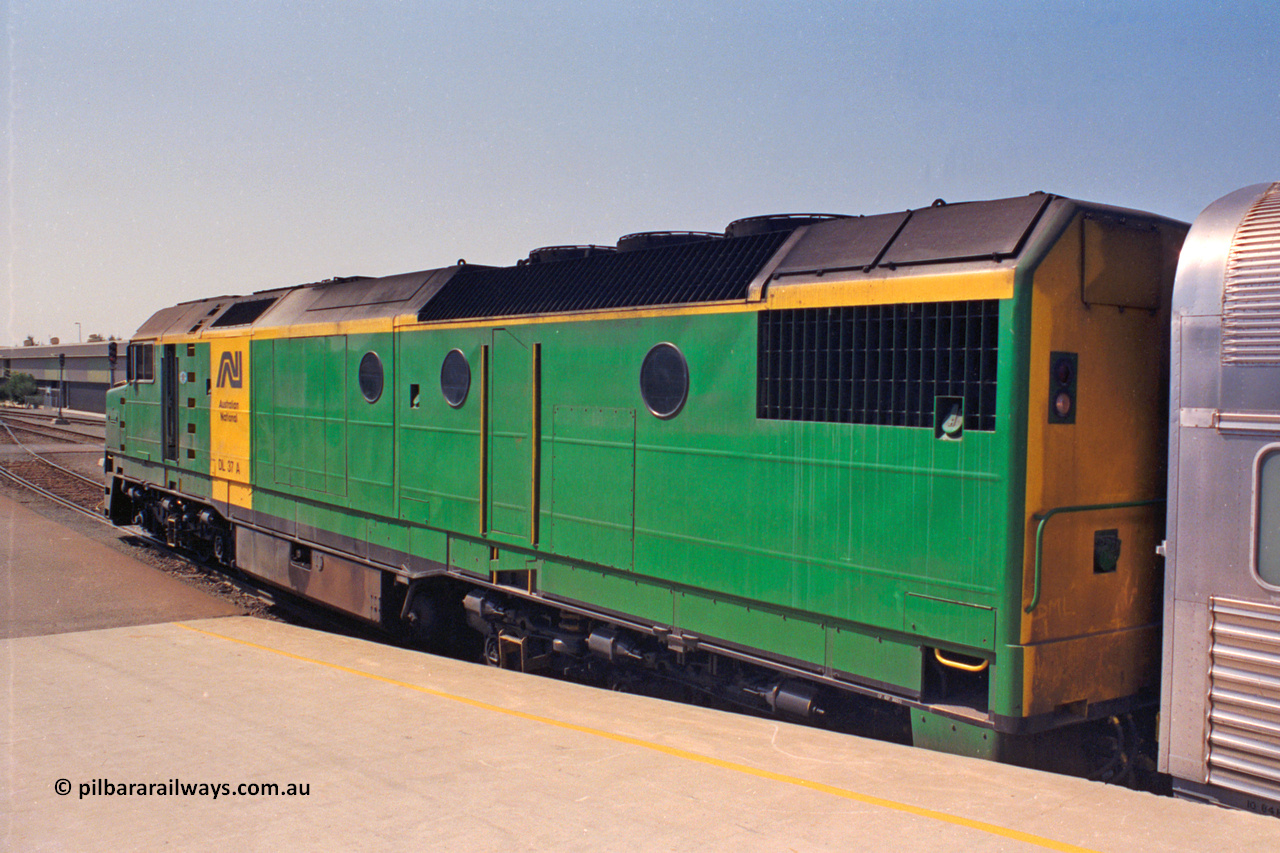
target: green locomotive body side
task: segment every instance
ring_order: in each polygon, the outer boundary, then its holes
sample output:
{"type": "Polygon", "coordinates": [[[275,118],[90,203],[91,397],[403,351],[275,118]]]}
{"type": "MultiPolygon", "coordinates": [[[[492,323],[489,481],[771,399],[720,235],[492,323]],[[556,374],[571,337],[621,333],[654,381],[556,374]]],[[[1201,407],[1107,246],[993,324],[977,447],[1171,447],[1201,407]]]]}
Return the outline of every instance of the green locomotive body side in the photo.
{"type": "MultiPolygon", "coordinates": [[[[1059,684],[1035,656],[1072,638],[1070,604],[1086,580],[1041,582],[1040,553],[1032,546],[1042,486],[1055,478],[1038,449],[1071,433],[1042,427],[1047,367],[1036,360],[1116,304],[1048,315],[1036,307],[1085,281],[1086,242],[1095,256],[1129,250],[1091,236],[1081,207],[1043,203],[1006,257],[954,259],[937,270],[889,266],[830,274],[814,260],[778,267],[745,299],[611,309],[434,318],[423,313],[308,326],[301,322],[224,330],[223,350],[239,346],[247,359],[249,469],[242,483],[222,484],[210,444],[221,441],[213,397],[222,383],[203,337],[156,337],[157,378],[112,389],[107,440],[118,478],[206,500],[239,529],[247,566],[265,560],[274,538],[323,550],[360,581],[328,602],[378,621],[408,602],[397,589],[439,574],[654,631],[676,649],[712,648],[909,705],[918,743],[996,757],[1001,749],[991,730],[1009,733],[1058,724],[1072,701],[1103,704],[1149,688],[1147,675],[1130,671],[1102,691],[1059,684]],[[672,344],[688,371],[679,410],[655,414],[641,390],[641,368],[653,348],[672,344]],[[819,361],[899,364],[871,369],[896,389],[865,383],[855,393],[891,400],[885,410],[852,412],[847,382],[819,361]],[[166,455],[162,375],[176,367],[187,380],[176,394],[178,445],[166,455]],[[950,695],[929,680],[935,664],[973,675],[982,695],[950,695]],[[788,399],[777,411],[765,402],[775,387],[788,399]]],[[[1158,234],[1157,251],[1129,278],[1152,283],[1157,300],[1117,322],[1142,322],[1159,341],[1180,226],[1148,216],[1137,230],[1158,234]]],[[[1124,613],[1085,634],[1136,636],[1151,629],[1150,603],[1135,601],[1124,613]]],[[[310,557],[292,559],[289,571],[257,571],[306,594],[310,557]]],[[[1159,566],[1128,551],[1123,565],[1145,590],[1159,566]]],[[[1076,642],[1051,665],[1070,670],[1102,647],[1076,642]]],[[[1120,379],[1158,383],[1161,357],[1153,354],[1120,379]]],[[[1109,498],[1132,499],[1145,486],[1125,480],[1109,498]]],[[[1093,445],[1071,464],[1106,464],[1093,445]]],[[[1155,530],[1164,516],[1155,511],[1132,523],[1155,530]]],[[[1127,518],[1113,523],[1132,542],[1127,518]]]]}
{"type": "Polygon", "coordinates": [[[520,571],[535,562],[537,591],[755,648],[813,666],[830,668],[920,693],[919,637],[976,655],[996,651],[996,618],[1010,578],[1004,577],[1010,492],[1008,434],[975,432],[956,442],[937,442],[932,430],[757,419],[755,403],[758,322],[755,313],[733,313],[401,333],[399,385],[427,388],[417,409],[403,407],[397,442],[402,519],[441,529],[464,556],[437,553],[433,558],[487,577],[491,547],[520,571]],[[510,410],[531,411],[528,356],[536,345],[540,351],[538,520],[535,540],[529,515],[533,458],[528,415],[506,435],[508,448],[494,440],[485,478],[479,393],[455,410],[437,392],[434,374],[448,352],[457,348],[479,367],[486,346],[492,408],[498,410],[503,391],[511,395],[510,410]],[[639,396],[639,366],[650,346],[666,340],[677,345],[688,359],[690,382],[687,405],[669,421],[652,416],[639,396]],[[910,660],[911,666],[854,659],[873,636],[885,661],[910,660]],[[504,361],[502,345],[509,342],[517,355],[504,361]]]}

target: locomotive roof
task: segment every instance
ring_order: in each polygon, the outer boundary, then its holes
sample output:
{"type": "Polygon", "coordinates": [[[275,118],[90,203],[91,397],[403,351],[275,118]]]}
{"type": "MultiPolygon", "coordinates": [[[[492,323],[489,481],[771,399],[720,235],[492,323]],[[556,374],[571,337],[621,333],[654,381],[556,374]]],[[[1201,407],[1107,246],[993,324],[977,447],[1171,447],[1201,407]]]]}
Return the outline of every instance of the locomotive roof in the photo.
{"type": "Polygon", "coordinates": [[[1054,196],[1038,193],[1023,197],[949,205],[939,202],[926,209],[873,216],[827,218],[797,227],[778,217],[784,230],[749,236],[706,240],[674,247],[596,255],[555,263],[461,271],[417,313],[419,322],[726,301],[744,301],[763,290],[766,281],[839,272],[874,273],[904,266],[979,261],[994,263],[1016,258],[1034,225],[1054,196]]]}
{"type": "Polygon", "coordinates": [[[214,336],[218,334],[242,334],[250,327],[310,327],[320,324],[348,324],[366,321],[384,321],[409,312],[433,295],[456,268],[444,268],[377,278],[359,277],[337,278],[317,283],[257,292],[243,296],[223,296],[183,303],[159,311],[140,327],[134,338],[214,336]]]}
{"type": "Polygon", "coordinates": [[[864,284],[935,274],[995,272],[1001,288],[1012,288],[1012,270],[1039,233],[1057,235],[1066,218],[1083,209],[1095,216],[1149,223],[1168,220],[1148,214],[1076,202],[1042,192],[1025,196],[954,204],[938,201],[926,208],[869,216],[761,217],[745,236],[691,235],[681,240],[630,241],[641,248],[619,251],[602,247],[578,247],[573,252],[534,252],[529,260],[507,267],[460,265],[380,278],[352,277],[238,296],[197,300],[161,310],[139,329],[135,338],[215,336],[269,328],[276,334],[317,334],[325,326],[351,331],[388,330],[395,324],[431,323],[711,304],[757,304],[767,293],[799,293],[813,285],[864,284]]]}

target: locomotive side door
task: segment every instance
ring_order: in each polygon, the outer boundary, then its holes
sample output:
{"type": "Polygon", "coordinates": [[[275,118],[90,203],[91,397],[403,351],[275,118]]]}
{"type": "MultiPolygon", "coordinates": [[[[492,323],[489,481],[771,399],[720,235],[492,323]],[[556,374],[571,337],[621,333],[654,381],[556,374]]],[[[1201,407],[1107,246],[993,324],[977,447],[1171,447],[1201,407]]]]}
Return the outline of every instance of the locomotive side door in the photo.
{"type": "Polygon", "coordinates": [[[537,544],[539,469],[540,344],[534,342],[527,328],[493,330],[487,380],[486,431],[488,437],[486,483],[486,531],[498,539],[521,544],[537,544]]]}
{"type": "Polygon", "coordinates": [[[176,345],[166,344],[163,351],[161,384],[163,459],[177,461],[179,432],[178,421],[178,383],[176,345]]]}

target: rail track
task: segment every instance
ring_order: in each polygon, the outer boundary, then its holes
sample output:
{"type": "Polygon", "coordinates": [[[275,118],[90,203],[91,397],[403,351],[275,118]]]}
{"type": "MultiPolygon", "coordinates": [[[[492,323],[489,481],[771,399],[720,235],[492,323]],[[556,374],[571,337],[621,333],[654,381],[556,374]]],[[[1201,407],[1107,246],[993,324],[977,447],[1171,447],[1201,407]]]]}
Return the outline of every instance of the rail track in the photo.
{"type": "MultiPolygon", "coordinates": [[[[36,492],[58,504],[98,520],[103,520],[100,509],[104,494],[103,482],[86,476],[49,460],[30,448],[15,435],[15,431],[8,423],[0,422],[9,441],[27,453],[25,458],[5,458],[0,461],[0,475],[11,482],[36,492]]],[[[85,443],[85,437],[81,436],[80,443],[85,443]]]]}
{"type": "MultiPolygon", "coordinates": [[[[69,443],[101,443],[104,437],[105,423],[100,419],[95,419],[79,416],[63,416],[68,423],[64,426],[52,424],[49,414],[12,409],[0,410],[0,421],[10,430],[37,436],[46,441],[69,443]]],[[[10,432],[7,436],[10,440],[16,441],[10,432]]]]}
{"type": "MultiPolygon", "coordinates": [[[[1,407],[0,416],[13,419],[48,423],[51,419],[51,410],[45,409],[33,409],[17,407],[1,407]]],[[[63,411],[60,416],[70,425],[93,426],[102,427],[105,421],[102,415],[89,415],[63,411]]]]}
{"type": "MultiPolygon", "coordinates": [[[[50,418],[49,411],[41,409],[28,409],[7,407],[0,410],[4,417],[35,422],[48,422],[50,418]]],[[[70,425],[93,426],[102,427],[105,421],[103,416],[95,416],[79,414],[63,411],[61,417],[70,425]]]]}
{"type": "MultiPolygon", "coordinates": [[[[20,458],[0,457],[0,478],[35,493],[56,504],[102,524],[109,524],[102,511],[104,488],[102,481],[84,475],[56,463],[26,445],[17,434],[30,432],[47,438],[41,423],[33,430],[9,423],[11,416],[5,412],[0,419],[0,436],[26,453],[20,458]]],[[[165,567],[169,573],[199,581],[225,595],[227,591],[248,597],[265,606],[279,605],[270,591],[248,583],[242,578],[214,567],[191,560],[189,555],[180,554],[141,528],[127,528],[130,536],[139,542],[178,558],[182,566],[165,567]]],[[[91,435],[77,434],[76,443],[82,444],[97,443],[99,439],[91,435]]]]}
{"type": "MultiPolygon", "coordinates": [[[[256,582],[236,570],[198,559],[196,555],[172,547],[139,525],[118,528],[132,545],[146,549],[159,558],[148,560],[161,570],[194,584],[212,594],[230,600],[254,616],[285,621],[321,630],[383,641],[389,638],[361,625],[331,614],[292,596],[256,582]]],[[[0,479],[35,493],[56,504],[102,524],[111,525],[103,514],[104,486],[101,480],[88,477],[54,462],[27,445],[20,436],[27,432],[46,438],[51,437],[37,418],[31,427],[10,423],[11,415],[0,412],[0,443],[15,445],[25,454],[20,457],[0,455],[0,479]]],[[[101,445],[102,437],[80,433],[59,440],[68,443],[101,445]]],[[[92,419],[81,419],[84,423],[93,425],[92,419]]],[[[69,432],[49,426],[50,431],[69,432]]]]}

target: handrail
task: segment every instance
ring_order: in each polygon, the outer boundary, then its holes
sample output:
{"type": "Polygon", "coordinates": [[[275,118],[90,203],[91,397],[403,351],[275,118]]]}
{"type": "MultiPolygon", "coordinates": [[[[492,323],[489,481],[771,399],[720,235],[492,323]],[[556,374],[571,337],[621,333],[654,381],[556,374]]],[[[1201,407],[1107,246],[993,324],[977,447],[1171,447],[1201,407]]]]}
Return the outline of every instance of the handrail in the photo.
{"type": "Polygon", "coordinates": [[[1167,500],[1161,499],[1103,504],[1057,507],[1042,513],[1033,514],[1032,518],[1039,520],[1036,536],[1036,544],[1034,570],[1033,591],[1031,602],[1023,609],[1028,615],[1037,607],[1041,593],[1043,534],[1048,520],[1056,514],[1147,506],[1162,504],[1167,500]]]}
{"type": "Polygon", "coordinates": [[[984,671],[990,666],[990,660],[982,660],[976,664],[970,664],[957,660],[944,657],[940,649],[935,648],[934,653],[936,660],[941,664],[945,666],[972,673],[976,673],[984,671]]]}

